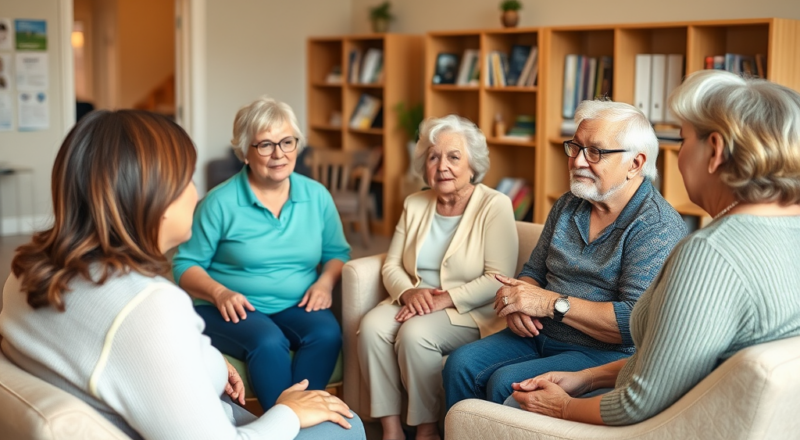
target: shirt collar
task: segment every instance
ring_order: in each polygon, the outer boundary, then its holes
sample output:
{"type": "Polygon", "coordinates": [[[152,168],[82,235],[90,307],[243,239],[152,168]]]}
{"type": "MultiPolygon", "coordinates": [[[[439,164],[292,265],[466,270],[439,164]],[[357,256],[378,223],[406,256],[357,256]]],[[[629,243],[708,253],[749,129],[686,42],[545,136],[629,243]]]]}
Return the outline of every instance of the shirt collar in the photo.
{"type": "MultiPolygon", "coordinates": [[[[645,178],[639,187],[613,223],[603,231],[598,239],[603,236],[612,228],[617,229],[626,229],[635,219],[638,215],[642,205],[651,195],[654,189],[649,178],[645,178]]],[[[592,204],[584,198],[579,205],[574,215],[574,221],[584,241],[588,244],[588,234],[591,210],[592,204]]]]}
{"type": "MultiPolygon", "coordinates": [[[[264,207],[256,197],[248,181],[248,165],[244,165],[242,169],[236,176],[237,182],[237,195],[239,206],[257,206],[264,207]]],[[[308,186],[303,184],[302,179],[298,177],[294,172],[289,176],[290,182],[290,188],[289,201],[293,203],[307,202],[310,198],[308,186]]]]}

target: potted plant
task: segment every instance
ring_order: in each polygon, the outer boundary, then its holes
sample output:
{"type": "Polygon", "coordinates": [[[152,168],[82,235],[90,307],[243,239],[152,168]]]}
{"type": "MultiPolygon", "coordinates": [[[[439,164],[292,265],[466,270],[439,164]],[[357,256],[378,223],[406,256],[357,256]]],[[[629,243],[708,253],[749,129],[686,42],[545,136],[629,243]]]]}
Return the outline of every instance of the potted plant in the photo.
{"type": "Polygon", "coordinates": [[[522,8],[520,1],[516,0],[505,0],[500,3],[500,8],[503,12],[501,16],[501,21],[504,27],[516,27],[518,23],[519,19],[519,15],[518,11],[522,8]]]}
{"type": "Polygon", "coordinates": [[[370,16],[373,32],[380,33],[388,32],[389,22],[394,18],[390,10],[391,4],[388,0],[370,9],[370,16]]]}
{"type": "Polygon", "coordinates": [[[417,140],[419,127],[424,117],[424,110],[422,104],[407,106],[405,102],[399,102],[394,108],[398,117],[398,124],[405,132],[407,136],[407,148],[409,156],[409,164],[413,159],[413,154],[417,140]]]}

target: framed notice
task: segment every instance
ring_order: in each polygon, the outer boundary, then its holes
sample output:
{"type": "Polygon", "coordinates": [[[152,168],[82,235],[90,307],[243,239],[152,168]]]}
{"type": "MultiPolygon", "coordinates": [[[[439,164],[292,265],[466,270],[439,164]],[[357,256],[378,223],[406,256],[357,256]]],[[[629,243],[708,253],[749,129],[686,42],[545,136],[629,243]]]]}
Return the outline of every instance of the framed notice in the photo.
{"type": "Polygon", "coordinates": [[[16,49],[23,51],[47,51],[47,43],[46,20],[33,20],[17,19],[15,22],[15,29],[16,49]]]}

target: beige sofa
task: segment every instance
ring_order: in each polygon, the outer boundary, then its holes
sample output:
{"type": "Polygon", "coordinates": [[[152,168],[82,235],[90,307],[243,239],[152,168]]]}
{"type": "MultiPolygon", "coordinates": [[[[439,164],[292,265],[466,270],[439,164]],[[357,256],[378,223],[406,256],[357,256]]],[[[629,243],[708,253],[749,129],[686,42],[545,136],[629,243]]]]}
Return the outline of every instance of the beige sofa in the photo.
{"type": "Polygon", "coordinates": [[[479,438],[540,440],[591,439],[601,440],[632,439],[717,439],[721,440],[768,439],[800,439],[800,336],[747,348],[737,353],[670,407],[656,416],[639,424],[623,427],[596,426],[555,419],[492,403],[472,399],[460,402],[447,413],[445,424],[446,440],[462,440],[479,438]]]}
{"type": "Polygon", "coordinates": [[[104,439],[115,440],[130,439],[126,435],[87,404],[68,393],[22,370],[15,365],[0,352],[0,439],[19,440],[97,440],[104,439]]]}
{"type": "MultiPolygon", "coordinates": [[[[386,254],[372,256],[353,260],[345,265],[342,276],[342,320],[344,363],[343,396],[346,403],[362,418],[369,420],[369,393],[360,371],[357,354],[357,339],[356,334],[362,317],[388,295],[384,287],[381,276],[381,270],[386,254]]],[[[518,255],[517,273],[528,259],[541,234],[542,225],[525,222],[516,222],[520,243],[518,255]]]]}

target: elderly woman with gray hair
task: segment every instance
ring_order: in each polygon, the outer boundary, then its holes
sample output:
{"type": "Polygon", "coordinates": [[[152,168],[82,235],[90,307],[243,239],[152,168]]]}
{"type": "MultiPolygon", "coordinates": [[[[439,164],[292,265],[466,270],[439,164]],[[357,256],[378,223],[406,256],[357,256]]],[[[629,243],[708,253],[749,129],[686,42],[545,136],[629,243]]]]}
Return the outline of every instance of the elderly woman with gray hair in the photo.
{"type": "Polygon", "coordinates": [[[341,346],[341,328],[330,310],[333,289],[349,256],[350,248],[345,239],[341,221],[330,194],[322,184],[293,172],[299,152],[303,149],[304,139],[292,110],[287,104],[263,97],[240,109],[234,121],[232,144],[237,155],[245,164],[240,173],[211,191],[196,209],[191,239],[180,246],[174,258],[173,271],[175,281],[194,298],[196,311],[206,321],[205,333],[221,352],[246,361],[252,386],[262,407],[271,408],[286,387],[306,381],[309,389],[324,390],[334,369],[341,346]]]}
{"type": "Polygon", "coordinates": [[[405,439],[400,419],[402,386],[408,391],[408,424],[417,427],[416,439],[438,438],[437,422],[441,411],[441,371],[443,357],[462,345],[494,333],[505,327],[505,320],[498,319],[492,307],[494,296],[501,284],[494,278],[498,275],[512,275],[516,265],[518,240],[511,201],[508,197],[480,183],[489,168],[489,153],[484,136],[474,124],[461,117],[452,115],[439,119],[428,119],[421,124],[413,165],[430,187],[407,198],[382,270],[383,281],[390,297],[364,316],[359,331],[359,357],[361,370],[368,380],[371,396],[371,415],[382,422],[384,439],[405,439]]]}

